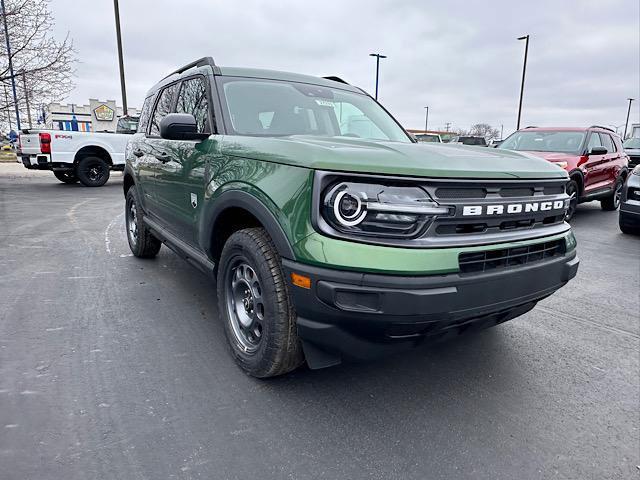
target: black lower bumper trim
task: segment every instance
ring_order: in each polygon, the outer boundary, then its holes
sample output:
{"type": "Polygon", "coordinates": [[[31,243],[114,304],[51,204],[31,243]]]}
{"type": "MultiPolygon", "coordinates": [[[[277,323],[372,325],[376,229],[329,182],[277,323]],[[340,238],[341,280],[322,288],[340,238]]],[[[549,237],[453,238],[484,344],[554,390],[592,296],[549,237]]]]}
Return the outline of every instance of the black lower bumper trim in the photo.
{"type": "Polygon", "coordinates": [[[293,272],[312,278],[312,288],[306,289],[289,284],[298,317],[298,331],[309,353],[307,360],[312,368],[335,363],[342,358],[369,359],[413,346],[429,338],[442,339],[464,332],[486,328],[514,318],[533,308],[539,300],[553,293],[576,275],[579,262],[575,250],[562,256],[510,269],[467,275],[454,274],[413,277],[359,273],[321,268],[284,260],[283,265],[288,279],[293,272]],[[318,351],[325,352],[324,358],[318,351]]]}

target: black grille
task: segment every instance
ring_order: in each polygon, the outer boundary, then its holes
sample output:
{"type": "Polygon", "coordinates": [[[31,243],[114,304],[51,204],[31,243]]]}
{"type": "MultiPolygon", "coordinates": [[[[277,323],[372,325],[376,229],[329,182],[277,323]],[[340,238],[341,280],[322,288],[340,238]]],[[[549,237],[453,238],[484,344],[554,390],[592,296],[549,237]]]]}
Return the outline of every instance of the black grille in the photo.
{"type": "Polygon", "coordinates": [[[520,247],[504,249],[465,253],[459,254],[459,260],[460,272],[464,274],[484,272],[493,270],[519,266],[562,255],[565,253],[565,243],[563,239],[520,247]]]}
{"type": "Polygon", "coordinates": [[[485,198],[488,192],[483,188],[438,188],[435,193],[438,198],[447,199],[452,199],[481,198],[485,198]]]}
{"type": "Polygon", "coordinates": [[[547,195],[557,195],[561,194],[565,192],[565,187],[563,186],[548,186],[544,188],[544,194],[547,195]]]}
{"type": "Polygon", "coordinates": [[[631,169],[636,167],[636,166],[640,164],[640,156],[635,155],[633,156],[629,156],[629,161],[628,165],[631,169]]]}
{"type": "Polygon", "coordinates": [[[526,188],[522,187],[520,188],[502,188],[500,191],[500,196],[505,198],[512,197],[520,197],[533,196],[534,192],[534,188],[526,188]]]}

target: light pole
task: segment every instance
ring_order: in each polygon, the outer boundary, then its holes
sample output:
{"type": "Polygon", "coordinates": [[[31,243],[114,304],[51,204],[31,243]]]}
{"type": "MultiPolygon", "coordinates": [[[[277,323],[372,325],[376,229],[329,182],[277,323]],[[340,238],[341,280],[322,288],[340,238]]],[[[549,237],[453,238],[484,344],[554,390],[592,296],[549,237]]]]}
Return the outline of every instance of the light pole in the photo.
{"type": "Polygon", "coordinates": [[[9,68],[11,78],[16,118],[17,128],[19,132],[21,127],[20,123],[19,110],[17,98],[17,94],[13,66],[7,22],[7,18],[4,0],[0,0],[2,11],[7,51],[9,68]]]}
{"type": "Polygon", "coordinates": [[[376,57],[376,73],[375,94],[375,98],[377,101],[378,97],[379,74],[379,69],[380,59],[383,58],[387,58],[386,56],[378,53],[371,53],[370,56],[375,57],[376,57]]]}
{"type": "Polygon", "coordinates": [[[119,6],[118,0],[114,0],[114,4],[115,22],[116,28],[117,44],[119,64],[119,68],[121,88],[122,101],[123,105],[123,115],[126,116],[128,111],[127,102],[125,80],[123,57],[121,35],[120,21],[119,6]]]}
{"type": "Polygon", "coordinates": [[[634,99],[632,98],[628,98],[628,110],[626,119],[624,132],[623,136],[623,140],[625,140],[626,139],[628,123],[630,114],[631,104],[634,99]]]}
{"type": "Polygon", "coordinates": [[[425,122],[425,134],[428,129],[428,123],[429,107],[427,106],[423,107],[426,109],[425,122]]]}
{"type": "Polygon", "coordinates": [[[521,84],[519,104],[517,123],[517,130],[521,129],[520,128],[521,114],[522,109],[523,95],[525,79],[527,61],[529,40],[529,35],[524,35],[526,36],[519,37],[518,40],[525,40],[525,50],[523,68],[521,84]]]}

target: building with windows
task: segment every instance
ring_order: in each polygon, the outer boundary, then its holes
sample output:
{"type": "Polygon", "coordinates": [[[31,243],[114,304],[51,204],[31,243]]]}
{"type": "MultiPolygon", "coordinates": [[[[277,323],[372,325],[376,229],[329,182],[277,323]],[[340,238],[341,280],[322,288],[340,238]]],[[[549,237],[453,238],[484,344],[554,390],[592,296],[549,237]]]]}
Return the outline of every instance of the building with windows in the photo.
{"type": "MultiPolygon", "coordinates": [[[[95,99],[89,99],[89,105],[52,103],[44,107],[43,111],[39,119],[39,124],[49,129],[70,131],[73,130],[91,132],[115,132],[118,124],[118,119],[123,116],[122,107],[117,106],[115,100],[102,101],[95,99]],[[77,123],[77,128],[74,128],[74,123],[77,123]]],[[[135,117],[139,115],[138,109],[129,107],[128,114],[135,117]]]]}

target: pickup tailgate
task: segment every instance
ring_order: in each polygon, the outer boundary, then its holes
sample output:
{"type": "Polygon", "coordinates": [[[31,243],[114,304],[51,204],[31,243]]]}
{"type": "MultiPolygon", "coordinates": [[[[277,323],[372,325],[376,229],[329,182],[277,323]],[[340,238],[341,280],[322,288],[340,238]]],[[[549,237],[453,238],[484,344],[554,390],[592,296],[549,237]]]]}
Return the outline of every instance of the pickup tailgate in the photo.
{"type": "Polygon", "coordinates": [[[40,140],[38,133],[30,133],[28,134],[22,133],[19,135],[20,147],[20,152],[24,155],[36,155],[41,153],[40,140]]]}

